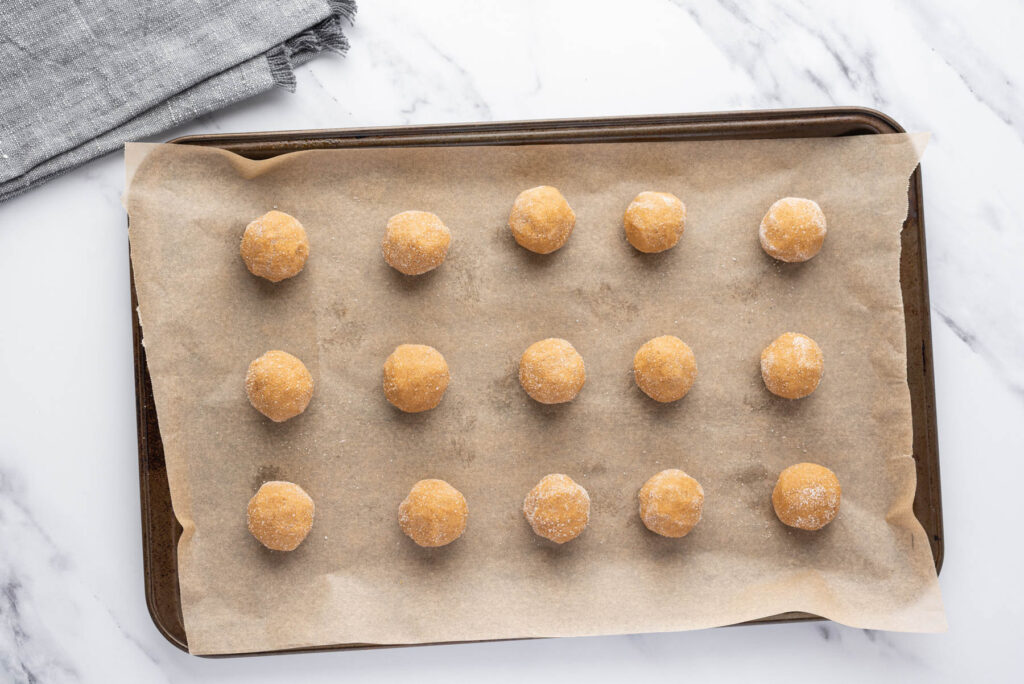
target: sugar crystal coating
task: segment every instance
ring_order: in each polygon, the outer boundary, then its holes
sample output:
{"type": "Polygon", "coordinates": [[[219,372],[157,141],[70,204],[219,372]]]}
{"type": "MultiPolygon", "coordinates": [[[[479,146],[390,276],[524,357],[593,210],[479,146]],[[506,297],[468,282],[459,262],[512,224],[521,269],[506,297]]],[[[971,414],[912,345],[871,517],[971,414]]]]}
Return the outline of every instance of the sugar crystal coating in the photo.
{"type": "Polygon", "coordinates": [[[406,211],[392,217],[387,224],[385,236],[382,242],[382,254],[388,264],[402,273],[408,275],[420,275],[440,266],[445,259],[451,242],[451,233],[439,217],[432,213],[421,211],[406,211]]]}
{"type": "Polygon", "coordinates": [[[314,516],[314,502],[300,486],[293,483],[282,481],[271,481],[263,484],[249,502],[247,508],[247,526],[250,533],[266,547],[278,551],[292,551],[305,539],[312,527],[314,516]]]}
{"type": "Polygon", "coordinates": [[[417,544],[424,547],[437,547],[447,545],[461,536],[466,528],[468,513],[468,507],[463,494],[445,481],[437,479],[425,479],[416,483],[399,507],[399,524],[403,532],[417,544]]]}
{"type": "Polygon", "coordinates": [[[302,271],[310,251],[310,246],[305,230],[298,220],[283,212],[272,210],[248,224],[244,232],[240,247],[240,253],[249,271],[253,274],[274,282],[293,277],[302,271]]]}
{"type": "Polygon", "coordinates": [[[634,357],[634,378],[639,388],[652,399],[661,402],[671,402],[682,398],[690,391],[697,376],[697,367],[694,353],[688,345],[675,336],[665,335],[650,340],[639,348],[634,357]]]}
{"type": "Polygon", "coordinates": [[[787,332],[777,338],[762,351],[760,363],[762,378],[768,390],[778,396],[790,399],[798,399],[810,395],[818,386],[823,375],[823,353],[815,341],[809,337],[798,333],[787,332]]]}
{"type": "Polygon", "coordinates": [[[411,413],[423,412],[434,408],[439,404],[445,393],[449,382],[449,368],[442,354],[433,347],[419,344],[403,344],[398,346],[386,360],[383,369],[383,389],[386,397],[391,404],[403,411],[411,413]]]}
{"type": "Polygon", "coordinates": [[[774,258],[786,262],[803,262],[812,258],[821,250],[827,231],[825,215],[817,203],[808,199],[788,197],[774,202],[762,220],[759,230],[760,243],[765,252],[774,258]]]}
{"type": "Polygon", "coordinates": [[[638,493],[640,516],[645,526],[651,531],[663,536],[677,538],[687,535],[701,519],[704,499],[704,490],[697,481],[679,469],[666,469],[649,478],[638,493]]]}
{"type": "Polygon", "coordinates": [[[585,383],[586,375],[583,359],[570,342],[559,338],[549,338],[537,342],[528,347],[520,359],[519,372],[520,383],[529,396],[540,403],[551,404],[568,402],[575,398],[585,383]]]}
{"type": "Polygon", "coordinates": [[[638,194],[627,208],[624,217],[624,228],[628,241],[639,251],[646,253],[655,253],[667,250],[675,246],[684,232],[686,215],[686,207],[680,199],[671,193],[646,191],[638,194]]]}
{"type": "Polygon", "coordinates": [[[562,247],[567,241],[573,230],[575,223],[575,214],[563,196],[556,188],[549,186],[540,186],[522,191],[515,200],[510,214],[508,223],[514,238],[519,245],[535,253],[548,254],[562,247]]]}
{"type": "Polygon", "coordinates": [[[560,544],[570,541],[582,533],[589,521],[590,511],[590,498],[586,490],[565,474],[548,474],[528,494],[524,501],[523,512],[535,534],[560,544]]]}
{"type": "Polygon", "coordinates": [[[772,501],[776,514],[783,523],[792,527],[812,531],[821,529],[835,518],[840,508],[841,490],[839,480],[831,470],[821,465],[810,463],[799,463],[782,470],[772,494],[772,501]]]}
{"type": "Polygon", "coordinates": [[[248,369],[245,382],[247,395],[252,405],[265,416],[276,422],[282,422],[300,414],[306,409],[311,399],[314,385],[312,376],[300,359],[286,352],[272,349],[252,362],[248,369]]]}

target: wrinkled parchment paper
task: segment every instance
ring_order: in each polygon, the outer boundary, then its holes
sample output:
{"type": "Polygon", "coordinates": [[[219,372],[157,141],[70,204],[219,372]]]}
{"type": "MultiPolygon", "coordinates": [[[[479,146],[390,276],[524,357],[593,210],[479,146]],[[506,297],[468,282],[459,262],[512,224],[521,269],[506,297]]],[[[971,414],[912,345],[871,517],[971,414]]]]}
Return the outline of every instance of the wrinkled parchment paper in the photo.
{"type": "Polygon", "coordinates": [[[178,555],[184,620],[192,653],[211,654],[347,643],[383,644],[696,629],[802,610],[857,627],[920,632],[946,628],[935,570],[925,534],[911,510],[915,484],[899,273],[900,229],[906,215],[908,179],[924,146],[924,136],[875,135],[835,139],[310,151],[254,162],[217,149],[168,145],[130,145],[126,155],[134,174],[126,198],[139,307],[176,515],[184,527],[178,555]],[[276,285],[249,275],[237,251],[245,224],[273,207],[297,216],[309,234],[312,254],[302,275],[276,285]],[[801,460],[821,463],[836,471],[844,491],[839,517],[818,534],[788,529],[775,518],[769,498],[779,471],[801,460]],[[270,478],[300,483],[317,502],[314,530],[298,551],[284,555],[263,549],[246,531],[245,503],[270,478]],[[303,359],[317,382],[307,413],[284,424],[271,423],[249,405],[242,385],[248,363],[268,349],[284,349],[303,359]],[[420,478],[445,478],[465,494],[471,511],[466,535],[446,548],[421,550],[399,531],[396,507],[420,478]],[[381,365],[395,345],[429,343],[445,354],[452,383],[438,409],[410,416],[390,407],[381,390],[381,365]],[[829,219],[824,251],[805,265],[775,263],[758,246],[757,227],[768,206],[783,195],[815,198],[829,219]],[[381,259],[380,243],[387,218],[408,208],[433,211],[452,229],[452,247],[444,266],[421,278],[398,275],[381,259]],[[521,514],[522,497],[544,474],[566,472],[590,491],[592,522],[580,538],[560,547],[534,536],[521,514]],[[699,479],[707,493],[703,520],[688,537],[672,540],[648,533],[637,516],[636,492],[649,476],[673,466],[699,479]],[[530,343],[546,337],[566,337],[586,359],[587,385],[570,405],[544,406],[530,400],[516,380],[517,358],[530,343]],[[559,186],[579,217],[568,245],[549,257],[518,248],[505,224],[517,192],[541,184],[559,186]],[[644,341],[662,334],[676,334],[694,348],[700,372],[692,392],[677,404],[658,405],[635,388],[631,357],[644,341]],[[758,372],[761,348],[786,330],[809,334],[824,349],[826,376],[813,396],[797,402],[766,392],[758,372]],[[688,205],[687,230],[676,248],[656,256],[637,253],[624,239],[621,216],[634,195],[647,189],[673,192],[688,205]]]}

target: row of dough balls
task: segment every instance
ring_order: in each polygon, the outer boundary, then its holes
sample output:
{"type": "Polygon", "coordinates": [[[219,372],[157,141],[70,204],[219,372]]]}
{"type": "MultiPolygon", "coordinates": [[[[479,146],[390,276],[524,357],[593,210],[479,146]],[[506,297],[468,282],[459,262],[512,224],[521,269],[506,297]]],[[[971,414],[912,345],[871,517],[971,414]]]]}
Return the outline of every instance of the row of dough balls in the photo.
{"type": "MultiPolygon", "coordinates": [[[[275,282],[296,276],[302,270],[310,252],[309,240],[301,222],[286,213],[274,210],[252,221],[245,229],[240,248],[242,258],[251,273],[275,282]]],[[[810,199],[787,197],[773,203],[761,221],[758,233],[761,246],[771,257],[786,262],[806,262],[821,250],[827,230],[825,216],[818,204],[810,199]]],[[[389,265],[406,275],[419,275],[437,268],[445,260],[451,241],[451,233],[438,216],[426,211],[406,211],[392,217],[387,224],[381,252],[389,265]]],[[[562,247],[568,240],[575,225],[575,214],[558,189],[548,186],[541,186],[523,191],[515,200],[507,223],[518,245],[538,254],[548,254],[562,247]]],[[[646,191],[637,195],[625,211],[623,222],[626,238],[638,250],[645,253],[662,252],[675,246],[685,230],[686,206],[672,193],[646,191]]]]}
{"type": "MultiPolygon", "coordinates": [[[[435,408],[444,397],[450,378],[447,362],[439,351],[427,345],[404,344],[397,347],[383,365],[383,391],[389,402],[402,411],[416,413],[435,408]]],[[[253,361],[248,368],[245,385],[249,400],[256,409],[275,422],[285,421],[303,412],[310,402],[313,391],[313,377],[301,360],[284,351],[272,350],[253,361]]],[[[521,356],[518,374],[521,385],[530,397],[543,404],[556,404],[574,400],[587,379],[583,358],[567,340],[551,337],[531,344],[521,356]]],[[[677,337],[667,335],[655,338],[642,345],[634,356],[634,378],[639,388],[655,401],[667,403],[681,399],[689,392],[697,376],[696,358],[690,347],[677,337]]],[[[817,388],[823,373],[823,353],[814,340],[798,333],[784,333],[763,350],[760,361],[762,377],[768,390],[779,396],[790,399],[806,397],[817,388]]]]}
{"type": "MultiPolygon", "coordinates": [[[[772,493],[773,507],[780,521],[791,527],[811,531],[819,530],[834,519],[839,509],[842,488],[832,470],[813,463],[800,463],[782,470],[772,493]]],[[[252,535],[266,547],[278,551],[291,551],[298,547],[313,527],[314,501],[300,486],[287,481],[265,482],[247,504],[247,526],[252,535]]],[[[421,547],[440,547],[455,541],[464,533],[468,517],[468,507],[463,494],[442,479],[428,479],[417,482],[398,508],[398,522],[403,532],[421,547]]],[[[668,469],[655,474],[638,490],[639,516],[649,530],[665,537],[678,538],[686,536],[701,520],[705,493],[698,482],[680,469],[668,469]]],[[[590,496],[584,488],[563,473],[546,475],[526,496],[523,505],[524,516],[537,535],[561,545],[582,534],[590,519],[590,496]]]]}

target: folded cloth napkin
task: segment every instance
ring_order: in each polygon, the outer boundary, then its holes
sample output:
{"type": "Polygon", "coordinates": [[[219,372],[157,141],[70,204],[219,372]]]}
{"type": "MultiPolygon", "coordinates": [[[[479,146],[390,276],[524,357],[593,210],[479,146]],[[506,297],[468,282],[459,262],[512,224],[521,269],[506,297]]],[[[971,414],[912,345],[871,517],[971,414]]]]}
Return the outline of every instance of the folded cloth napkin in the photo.
{"type": "Polygon", "coordinates": [[[353,0],[31,0],[0,0],[0,202],[133,140],[138,140],[279,85],[294,91],[295,81],[292,69],[323,50],[344,53],[349,46],[341,28],[343,20],[351,21],[356,8],[353,0]]]}

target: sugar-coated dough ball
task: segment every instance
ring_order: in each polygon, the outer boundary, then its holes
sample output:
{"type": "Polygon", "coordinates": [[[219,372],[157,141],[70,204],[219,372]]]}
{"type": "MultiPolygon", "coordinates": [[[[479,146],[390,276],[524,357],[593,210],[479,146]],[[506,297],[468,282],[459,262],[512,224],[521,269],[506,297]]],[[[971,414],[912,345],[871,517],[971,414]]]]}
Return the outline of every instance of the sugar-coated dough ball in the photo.
{"type": "Polygon", "coordinates": [[[537,342],[528,347],[521,357],[519,369],[519,379],[522,386],[531,398],[543,404],[553,404],[567,402],[575,398],[583,386],[586,378],[584,363],[582,358],[569,341],[557,338],[549,338],[537,342]]]}
{"type": "Polygon", "coordinates": [[[247,525],[250,533],[266,547],[278,551],[290,551],[295,549],[307,536],[312,526],[314,517],[314,502],[302,488],[293,483],[281,481],[271,481],[263,484],[254,496],[249,501],[247,509],[247,525]]]}
{"type": "Polygon", "coordinates": [[[435,408],[441,401],[449,382],[449,368],[442,354],[431,346],[418,344],[403,344],[398,346],[386,360],[383,369],[383,388],[386,397],[391,404],[403,411],[411,413],[426,411],[435,408]]]}
{"type": "Polygon", "coordinates": [[[586,490],[565,474],[548,474],[528,494],[524,501],[523,512],[535,534],[560,544],[571,540],[579,536],[589,522],[590,506],[590,499],[586,490]]]}
{"type": "Polygon", "coordinates": [[[787,332],[777,338],[762,351],[761,358],[761,374],[767,389],[778,396],[790,399],[796,399],[808,396],[816,389],[822,377],[823,371],[823,352],[814,340],[802,334],[787,332]]]}
{"type": "Polygon", "coordinates": [[[389,265],[406,275],[421,275],[441,265],[445,259],[451,240],[450,231],[436,214],[420,211],[406,211],[392,217],[388,222],[382,248],[383,257],[389,265]]]}
{"type": "Polygon", "coordinates": [[[568,239],[575,225],[575,214],[563,196],[556,188],[549,186],[539,186],[521,192],[515,200],[509,219],[509,226],[517,243],[530,251],[541,254],[548,254],[562,247],[568,239]]]}
{"type": "Polygon", "coordinates": [[[306,232],[298,220],[288,214],[276,210],[272,210],[248,224],[243,235],[240,248],[241,255],[249,271],[253,274],[275,282],[290,278],[301,272],[309,255],[310,247],[306,232]]]}
{"type": "Polygon", "coordinates": [[[685,536],[694,528],[701,519],[704,496],[703,488],[695,479],[678,469],[668,469],[658,473],[649,479],[639,491],[639,510],[642,521],[649,530],[663,536],[676,538],[685,536]]]}
{"type": "Polygon", "coordinates": [[[815,256],[821,250],[827,231],[825,215],[817,203],[808,199],[787,197],[773,203],[760,223],[759,236],[761,245],[765,252],[774,258],[786,262],[804,262],[815,256]]]}
{"type": "Polygon", "coordinates": [[[805,530],[819,530],[833,520],[839,511],[841,494],[840,484],[835,474],[827,468],[813,463],[800,463],[791,466],[782,471],[772,494],[772,503],[778,518],[786,525],[805,530]]]}
{"type": "Polygon", "coordinates": [[[403,532],[421,547],[437,547],[447,545],[461,536],[466,528],[468,508],[463,494],[442,479],[425,479],[416,483],[399,507],[399,524],[403,532]]]}
{"type": "Polygon", "coordinates": [[[253,406],[265,416],[276,422],[282,422],[302,413],[309,404],[313,391],[313,380],[312,376],[302,361],[292,355],[280,350],[272,350],[253,361],[248,368],[245,384],[248,397],[253,406]]]}
{"type": "Polygon", "coordinates": [[[655,253],[667,250],[676,245],[684,231],[686,212],[685,206],[679,198],[670,193],[646,191],[637,195],[626,210],[624,217],[624,227],[628,241],[638,250],[645,253],[655,253]]]}
{"type": "Polygon", "coordinates": [[[640,347],[634,357],[634,377],[639,388],[652,399],[661,402],[671,402],[682,398],[689,392],[697,375],[697,368],[694,354],[689,346],[675,336],[666,335],[652,339],[640,347]]]}

